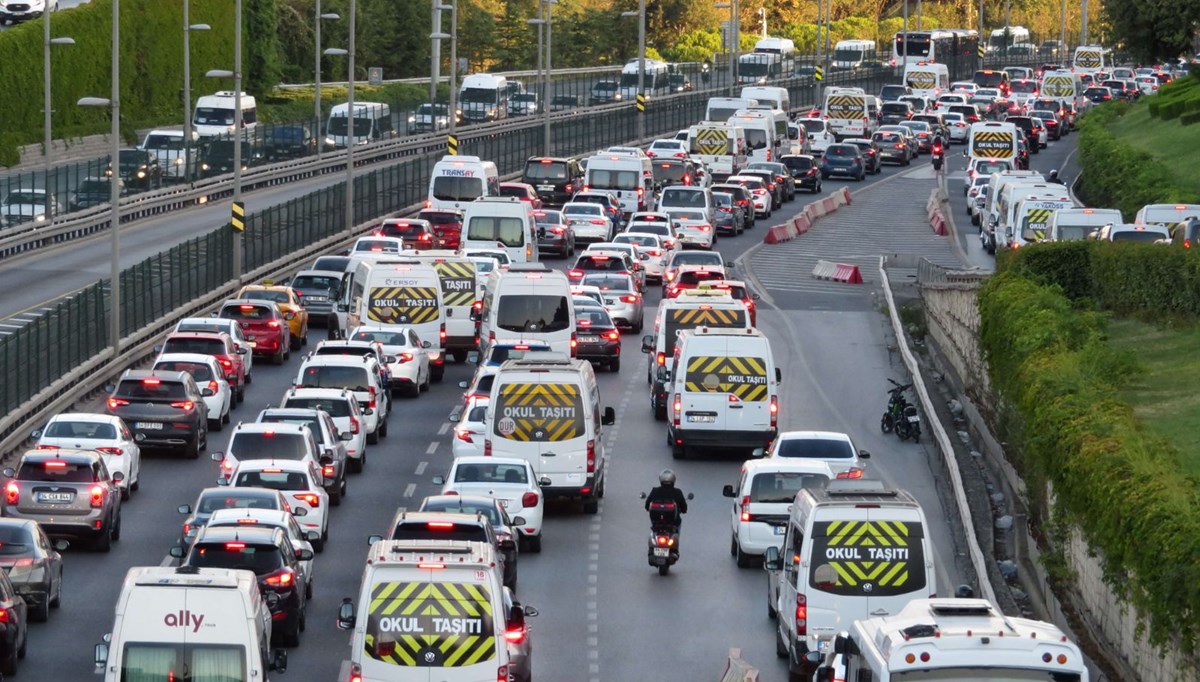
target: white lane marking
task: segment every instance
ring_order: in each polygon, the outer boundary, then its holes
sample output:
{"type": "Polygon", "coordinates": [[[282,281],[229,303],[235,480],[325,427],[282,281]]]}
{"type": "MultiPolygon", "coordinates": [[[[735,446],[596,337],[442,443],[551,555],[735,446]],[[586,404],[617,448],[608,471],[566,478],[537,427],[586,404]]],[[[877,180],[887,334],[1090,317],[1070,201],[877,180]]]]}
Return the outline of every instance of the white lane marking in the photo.
{"type": "Polygon", "coordinates": [[[415,470],[415,475],[419,476],[423,475],[424,471],[425,471],[428,464],[426,461],[420,461],[415,470]]]}
{"type": "Polygon", "coordinates": [[[410,498],[414,495],[416,487],[415,483],[409,483],[404,490],[403,497],[410,498]]]}
{"type": "Polygon", "coordinates": [[[437,451],[439,444],[438,440],[430,443],[426,451],[426,455],[433,455],[437,451]]]}
{"type": "Polygon", "coordinates": [[[159,564],[160,567],[166,567],[170,565],[175,558],[168,554],[159,564]]]}
{"type": "Polygon", "coordinates": [[[444,422],[438,431],[438,434],[443,436],[447,434],[451,427],[451,424],[448,422],[444,422]]]}

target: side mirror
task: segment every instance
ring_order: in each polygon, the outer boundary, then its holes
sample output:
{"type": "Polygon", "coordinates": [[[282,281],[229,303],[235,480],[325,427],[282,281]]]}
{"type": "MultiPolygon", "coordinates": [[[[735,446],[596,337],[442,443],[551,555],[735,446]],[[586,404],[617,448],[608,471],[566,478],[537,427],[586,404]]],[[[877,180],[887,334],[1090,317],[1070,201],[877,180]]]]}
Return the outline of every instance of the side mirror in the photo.
{"type": "Polygon", "coordinates": [[[41,429],[33,431],[29,436],[33,439],[39,439],[44,431],[40,430],[41,429]]]}
{"type": "Polygon", "coordinates": [[[116,389],[116,385],[110,383],[104,385],[103,388],[104,391],[110,393],[114,392],[116,389]]]}
{"type": "Polygon", "coordinates": [[[866,459],[871,457],[870,452],[861,449],[857,452],[860,459],[866,459]]]}
{"type": "Polygon", "coordinates": [[[112,474],[112,481],[116,483],[120,483],[121,481],[125,480],[125,474],[119,471],[112,474]]]}
{"type": "Polygon", "coordinates": [[[296,517],[303,517],[308,515],[308,509],[304,507],[299,507],[292,509],[292,515],[296,517]]]}
{"type": "Polygon", "coordinates": [[[751,458],[761,458],[765,456],[765,448],[754,448],[751,452],[751,458]]]}
{"type": "Polygon", "coordinates": [[[641,492],[643,493],[640,493],[640,499],[645,499],[647,498],[647,494],[645,492],[641,492]]]}
{"type": "Polygon", "coordinates": [[[822,657],[820,651],[810,651],[804,655],[805,664],[811,668],[817,668],[822,662],[822,657]]]}
{"type": "Polygon", "coordinates": [[[368,416],[374,414],[374,409],[368,407],[363,409],[362,412],[363,415],[368,416]]]}
{"type": "Polygon", "coordinates": [[[207,387],[202,389],[201,393],[202,397],[211,397],[215,395],[213,389],[207,387]]]}
{"type": "MultiPolygon", "coordinates": [[[[446,481],[445,477],[439,475],[437,476],[433,476],[431,480],[433,484],[438,485],[444,485],[446,481]]],[[[514,525],[523,525],[520,523],[516,523],[514,519],[514,525]]]]}
{"type": "Polygon", "coordinates": [[[296,549],[295,554],[296,558],[302,561],[307,561],[312,559],[314,555],[312,549],[296,549]]]}
{"type": "Polygon", "coordinates": [[[764,570],[773,571],[777,571],[781,569],[781,561],[779,548],[774,546],[768,546],[765,552],[763,563],[764,570]]]}
{"type": "Polygon", "coordinates": [[[321,535],[320,531],[316,530],[309,530],[305,532],[305,539],[311,542],[320,539],[321,535]]]}
{"type": "Polygon", "coordinates": [[[345,630],[353,629],[356,623],[355,611],[353,601],[349,598],[344,598],[338,612],[337,625],[338,629],[345,630]]]}
{"type": "Polygon", "coordinates": [[[286,672],[287,668],[287,654],[285,650],[281,649],[274,650],[272,658],[269,665],[270,670],[281,674],[286,672]]]}
{"type": "Polygon", "coordinates": [[[215,484],[222,487],[230,485],[230,480],[227,478],[221,477],[215,480],[215,484]]]}
{"type": "Polygon", "coordinates": [[[469,382],[464,380],[459,382],[458,385],[459,388],[465,389],[469,388],[469,382]]]}
{"type": "Polygon", "coordinates": [[[191,514],[191,508],[189,504],[184,504],[177,507],[177,512],[180,514],[187,515],[191,514]]]}
{"type": "Polygon", "coordinates": [[[152,347],[155,353],[161,353],[164,347],[161,343],[152,347]]]}
{"type": "Polygon", "coordinates": [[[375,534],[368,536],[368,544],[369,546],[382,541],[384,539],[382,535],[375,534]]]}
{"type": "Polygon", "coordinates": [[[246,355],[250,352],[247,348],[241,347],[239,347],[235,349],[235,353],[239,355],[246,355]]]}
{"type": "Polygon", "coordinates": [[[606,407],[603,413],[602,418],[602,425],[611,425],[615,424],[615,412],[614,408],[610,407],[606,407]]]}
{"type": "Polygon", "coordinates": [[[538,610],[533,607],[529,606],[524,606],[520,608],[522,608],[526,617],[537,617],[539,614],[538,610]]]}
{"type": "Polygon", "coordinates": [[[722,492],[723,496],[731,498],[737,497],[734,490],[732,485],[727,484],[723,487],[722,492]]]}
{"type": "Polygon", "coordinates": [[[422,344],[422,348],[423,348],[427,349],[432,347],[432,343],[429,341],[423,341],[422,344]]]}
{"type": "Polygon", "coordinates": [[[225,454],[219,451],[211,453],[210,457],[212,461],[219,462],[223,461],[225,454]]]}
{"type": "Polygon", "coordinates": [[[5,467],[1,473],[6,477],[11,478],[15,476],[15,469],[11,467],[5,467]]]}
{"type": "Polygon", "coordinates": [[[169,553],[170,556],[176,558],[181,559],[185,557],[186,553],[186,549],[181,545],[175,545],[170,548],[169,553]]]}
{"type": "Polygon", "coordinates": [[[286,320],[290,321],[295,318],[295,314],[291,312],[288,312],[284,314],[285,321],[286,320]]]}
{"type": "Polygon", "coordinates": [[[471,321],[479,321],[481,317],[480,312],[472,307],[469,317],[471,321]]]}
{"type": "Polygon", "coordinates": [[[353,439],[353,433],[349,431],[344,432],[339,432],[339,441],[347,442],[353,439]]]}
{"type": "Polygon", "coordinates": [[[524,526],[526,523],[526,519],[521,516],[516,516],[511,519],[513,526],[524,526]]]}
{"type": "Polygon", "coordinates": [[[340,312],[348,312],[348,304],[344,303],[340,303],[338,304],[337,305],[337,311],[340,312]]]}
{"type": "Polygon", "coordinates": [[[100,669],[104,668],[106,666],[109,654],[109,645],[106,643],[99,643],[95,645],[94,652],[94,662],[95,668],[100,669]]]}
{"type": "Polygon", "coordinates": [[[646,335],[642,337],[641,351],[644,353],[649,353],[653,352],[654,342],[654,337],[651,335],[646,335]]]}

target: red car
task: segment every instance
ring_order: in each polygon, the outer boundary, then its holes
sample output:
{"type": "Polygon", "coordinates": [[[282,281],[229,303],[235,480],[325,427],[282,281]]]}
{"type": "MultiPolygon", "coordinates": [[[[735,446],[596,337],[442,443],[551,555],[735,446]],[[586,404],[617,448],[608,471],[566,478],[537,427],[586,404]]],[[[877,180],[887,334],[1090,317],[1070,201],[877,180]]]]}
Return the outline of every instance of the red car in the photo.
{"type": "Polygon", "coordinates": [[[212,356],[219,362],[237,401],[242,402],[245,396],[246,374],[245,370],[244,349],[239,349],[228,333],[215,332],[176,332],[169,334],[163,344],[154,348],[158,353],[194,353],[212,356]]]}
{"type": "Polygon", "coordinates": [[[542,202],[535,189],[532,185],[526,183],[514,182],[503,182],[499,184],[500,196],[507,197],[516,197],[522,201],[530,203],[534,210],[538,210],[542,209],[542,202]]]}
{"type": "Polygon", "coordinates": [[[374,232],[375,236],[391,237],[400,238],[403,242],[403,248],[407,250],[427,250],[444,247],[436,236],[431,223],[425,220],[407,218],[409,219],[386,219],[374,232]]]}
{"type": "Polygon", "coordinates": [[[252,343],[254,355],[269,356],[274,364],[281,365],[290,357],[291,336],[287,316],[292,313],[282,313],[274,302],[261,300],[234,299],[225,302],[218,313],[218,317],[237,320],[247,339],[252,343]]]}
{"type": "Polygon", "coordinates": [[[443,245],[439,248],[456,249],[460,246],[461,233],[463,226],[463,212],[451,209],[424,209],[419,212],[416,217],[429,222],[433,230],[434,235],[443,245]]]}

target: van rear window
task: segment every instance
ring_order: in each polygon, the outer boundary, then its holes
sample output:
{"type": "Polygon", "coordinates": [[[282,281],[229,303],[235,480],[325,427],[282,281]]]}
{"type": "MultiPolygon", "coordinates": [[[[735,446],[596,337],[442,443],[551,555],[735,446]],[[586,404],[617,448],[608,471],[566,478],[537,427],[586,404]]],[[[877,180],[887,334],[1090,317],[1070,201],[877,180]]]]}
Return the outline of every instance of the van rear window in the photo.
{"type": "Polygon", "coordinates": [[[290,398],[284,401],[282,407],[289,408],[312,409],[319,409],[324,411],[334,418],[345,417],[351,416],[351,410],[350,403],[346,400],[338,400],[322,398],[309,398],[301,397],[299,398],[290,398]]]}
{"type": "Polygon", "coordinates": [[[926,590],[926,578],[922,523],[880,520],[818,522],[814,524],[808,581],[813,589],[841,596],[885,597],[910,594],[926,590]]]}
{"type": "Polygon", "coordinates": [[[131,682],[146,680],[190,680],[194,682],[222,682],[247,679],[245,668],[246,653],[244,646],[183,643],[153,643],[136,642],[125,644],[120,679],[131,682]]]}
{"type": "Polygon", "coordinates": [[[432,194],[434,198],[443,201],[471,201],[483,195],[484,185],[482,178],[450,176],[436,176],[433,181],[432,194]]]}

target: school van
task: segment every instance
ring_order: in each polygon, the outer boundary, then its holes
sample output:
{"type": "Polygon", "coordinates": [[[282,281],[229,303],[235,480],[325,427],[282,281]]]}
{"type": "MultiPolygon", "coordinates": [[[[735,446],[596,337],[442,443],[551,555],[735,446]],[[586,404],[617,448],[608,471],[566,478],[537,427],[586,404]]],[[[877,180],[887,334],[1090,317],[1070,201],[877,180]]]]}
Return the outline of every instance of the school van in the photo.
{"type": "Polygon", "coordinates": [[[710,97],[706,104],[706,112],[704,121],[716,124],[725,122],[739,110],[747,109],[760,103],[757,99],[742,97],[737,98],[727,97],[710,97]]]}
{"type": "Polygon", "coordinates": [[[490,122],[506,118],[508,114],[508,102],[510,94],[509,83],[505,76],[485,73],[478,73],[465,76],[461,84],[458,99],[463,124],[490,122]]]}
{"type": "MultiPolygon", "coordinates": [[[[396,132],[393,126],[390,106],[384,103],[368,102],[354,102],[353,129],[355,145],[362,145],[396,137],[396,132]]],[[[326,126],[325,145],[344,149],[348,144],[350,134],[349,115],[349,103],[341,103],[332,107],[326,126]]]]}
{"type": "Polygon", "coordinates": [[[1107,224],[1119,224],[1124,221],[1121,212],[1116,209],[1090,208],[1081,208],[1075,207],[1062,209],[1055,212],[1051,218],[1046,237],[1047,241],[1080,241],[1084,240],[1107,224]]]}
{"type": "Polygon", "coordinates": [[[885,487],[880,481],[867,479],[832,480],[825,488],[802,488],[796,496],[784,534],[782,548],[767,547],[763,564],[768,577],[768,613],[775,617],[777,650],[788,659],[788,681],[811,680],[816,666],[805,658],[809,652],[826,652],[836,635],[863,618],[898,614],[911,599],[928,598],[936,592],[934,553],[925,514],[913,496],[907,491],[885,487]]]}
{"type": "Polygon", "coordinates": [[[1050,226],[1054,215],[1059,211],[1077,207],[1075,202],[1066,196],[1057,196],[1053,193],[1046,195],[1041,195],[1026,198],[1017,203],[1014,213],[1014,220],[1010,228],[1008,243],[1009,248],[1018,248],[1028,244],[1046,241],[1050,234],[1050,226]]]}
{"type": "Polygon", "coordinates": [[[1019,204],[1029,198],[1070,200],[1064,187],[1055,183],[1033,181],[1007,183],[1001,189],[996,202],[997,213],[995,222],[987,226],[989,230],[993,231],[998,244],[1011,246],[1016,234],[1020,228],[1021,216],[1018,212],[1019,204]]]}
{"type": "Polygon", "coordinates": [[[337,311],[346,313],[346,326],[341,329],[340,338],[348,338],[349,332],[360,326],[381,327],[385,329],[391,326],[411,328],[423,342],[430,343],[425,350],[428,356],[432,378],[436,381],[440,380],[444,372],[444,343],[446,336],[446,322],[440,277],[431,263],[401,255],[383,259],[358,261],[353,271],[343,279],[343,296],[337,311]]]}
{"type": "Polygon", "coordinates": [[[732,298],[728,290],[720,290],[698,288],[681,290],[676,297],[663,299],[659,304],[652,334],[642,337],[642,352],[648,354],[647,371],[647,380],[651,387],[650,396],[651,409],[657,421],[666,419],[668,360],[673,358],[679,331],[703,326],[713,329],[748,329],[752,326],[746,305],[732,298]]]}
{"type": "Polygon", "coordinates": [[[1140,225],[1158,224],[1169,227],[1193,217],[1200,217],[1200,205],[1194,204],[1150,204],[1142,207],[1136,215],[1134,223],[1140,225]]]}
{"type": "Polygon", "coordinates": [[[1079,75],[1069,70],[1045,71],[1042,76],[1039,88],[1042,97],[1054,99],[1077,105],[1084,89],[1079,75]]]}
{"type": "Polygon", "coordinates": [[[734,499],[730,509],[731,526],[730,554],[735,557],[737,566],[743,568],[755,565],[769,547],[781,548],[789,517],[790,509],[798,492],[804,488],[825,486],[837,476],[828,461],[799,458],[751,459],[743,463],[737,483],[723,487],[723,496],[734,499]]]}
{"type": "Polygon", "coordinates": [[[587,163],[583,191],[597,190],[609,192],[616,196],[620,204],[622,213],[627,216],[633,213],[645,210],[653,194],[653,174],[650,157],[605,153],[590,157],[587,163]]]}
{"type": "MultiPolygon", "coordinates": [[[[731,175],[735,175],[747,165],[748,144],[745,130],[738,126],[729,124],[724,120],[720,122],[705,121],[688,128],[688,153],[695,159],[699,160],[709,172],[713,185],[722,182],[731,175]]],[[[726,119],[734,113],[730,112],[726,119]]]]}
{"type": "Polygon", "coordinates": [[[269,651],[272,628],[271,613],[258,587],[258,579],[252,570],[154,566],[129,568],[117,601],[112,630],[95,649],[95,665],[105,682],[120,682],[152,676],[161,680],[243,680],[249,682],[268,682],[271,672],[283,673],[286,669],[286,656],[282,650],[269,651]]]}
{"type": "Polygon", "coordinates": [[[823,114],[830,130],[838,139],[849,137],[871,137],[871,114],[868,104],[868,97],[861,88],[844,88],[832,87],[827,89],[823,109],[823,114]]]}
{"type": "Polygon", "coordinates": [[[1072,66],[1075,73],[1094,75],[1099,72],[1106,71],[1107,67],[1111,65],[1111,51],[1099,45],[1078,46],[1074,51],[1072,66]]]}
{"type": "Polygon", "coordinates": [[[980,224],[986,229],[990,225],[998,221],[998,198],[1004,187],[1008,184],[1016,182],[1044,181],[1044,177],[1039,171],[1025,170],[1011,170],[990,174],[986,199],[982,212],[980,224]]]}
{"type": "Polygon", "coordinates": [[[363,571],[358,601],[344,600],[338,612],[337,628],[350,631],[350,659],[344,662],[338,679],[366,682],[415,682],[420,681],[487,682],[510,679],[510,668],[515,662],[506,643],[509,634],[528,636],[524,617],[538,615],[535,609],[518,605],[506,608],[505,590],[496,567],[496,551],[489,543],[449,539],[418,539],[414,540],[380,540],[372,543],[363,571]]]}
{"type": "Polygon", "coordinates": [[[584,513],[595,514],[598,510],[598,501],[604,494],[607,457],[604,427],[616,423],[613,407],[602,407],[599,389],[590,362],[556,354],[535,354],[541,356],[505,361],[494,378],[485,425],[484,455],[523,458],[533,466],[545,499],[566,498],[581,500],[584,513]]]}
{"type": "Polygon", "coordinates": [[[967,155],[969,159],[1004,160],[1014,163],[1018,152],[1019,133],[1014,123],[994,121],[973,122],[969,129],[967,155]]]}
{"type": "Polygon", "coordinates": [[[462,234],[460,245],[461,250],[488,248],[502,249],[506,252],[511,263],[536,262],[539,258],[536,221],[531,203],[523,201],[516,197],[489,196],[480,198],[465,205],[462,234]]]}
{"type": "Polygon", "coordinates": [[[675,349],[667,379],[669,397],[667,409],[668,437],[674,459],[685,459],[694,445],[752,449],[768,447],[778,433],[780,371],[775,365],[769,341],[758,329],[719,329],[701,327],[678,332],[675,349]]]}
{"type": "MultiPolygon", "coordinates": [[[[791,111],[790,95],[787,88],[772,86],[746,86],[741,89],[740,96],[741,100],[755,100],[761,105],[767,105],[772,109],[786,113],[791,111]]],[[[747,106],[741,108],[751,108],[747,106]]]]}
{"type": "MultiPolygon", "coordinates": [[[[200,96],[197,100],[193,114],[193,129],[196,135],[201,138],[229,135],[235,133],[235,111],[239,105],[237,93],[230,91],[219,91],[211,95],[200,96]]],[[[240,98],[243,130],[248,132],[257,129],[257,116],[256,101],[254,97],[243,92],[240,98]]]]}
{"type": "Polygon", "coordinates": [[[480,353],[485,357],[491,345],[502,343],[537,342],[546,344],[552,351],[573,357],[576,345],[576,317],[571,301],[570,283],[563,272],[551,269],[541,263],[508,266],[490,273],[483,293],[479,314],[480,353]]]}
{"type": "Polygon", "coordinates": [[[444,340],[445,352],[451,355],[457,363],[465,361],[469,352],[477,349],[476,325],[472,317],[482,290],[479,284],[476,261],[447,250],[431,250],[413,253],[412,259],[430,264],[436,272],[440,282],[446,334],[444,340]]]}
{"type": "Polygon", "coordinates": [[[425,208],[430,209],[442,209],[465,210],[469,203],[480,197],[499,196],[499,180],[497,168],[494,162],[483,160],[476,156],[461,156],[447,155],[435,163],[430,175],[430,182],[425,208]]]}
{"type": "Polygon", "coordinates": [[[911,90],[913,95],[934,99],[944,93],[949,92],[950,82],[949,70],[946,64],[919,61],[905,64],[904,82],[911,90]]]}
{"type": "MultiPolygon", "coordinates": [[[[748,161],[775,161],[778,157],[778,147],[781,137],[777,129],[775,117],[770,110],[753,109],[737,111],[727,122],[744,130],[748,151],[748,161]]],[[[785,118],[782,139],[786,139],[786,116],[785,118]]]]}

